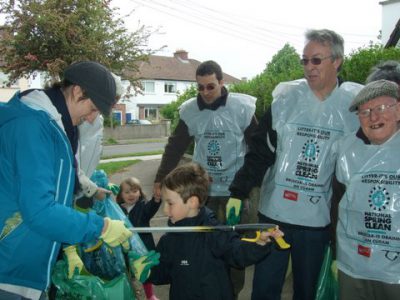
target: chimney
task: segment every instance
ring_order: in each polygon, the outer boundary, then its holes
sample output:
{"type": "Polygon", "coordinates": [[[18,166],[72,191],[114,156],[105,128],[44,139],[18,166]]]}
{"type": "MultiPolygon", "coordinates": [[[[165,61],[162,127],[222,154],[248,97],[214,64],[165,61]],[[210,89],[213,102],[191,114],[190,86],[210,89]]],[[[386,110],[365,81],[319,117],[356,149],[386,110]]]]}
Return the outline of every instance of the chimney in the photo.
{"type": "Polygon", "coordinates": [[[182,49],[180,50],[176,50],[175,54],[174,52],[174,57],[183,61],[188,61],[188,52],[182,49]]]}

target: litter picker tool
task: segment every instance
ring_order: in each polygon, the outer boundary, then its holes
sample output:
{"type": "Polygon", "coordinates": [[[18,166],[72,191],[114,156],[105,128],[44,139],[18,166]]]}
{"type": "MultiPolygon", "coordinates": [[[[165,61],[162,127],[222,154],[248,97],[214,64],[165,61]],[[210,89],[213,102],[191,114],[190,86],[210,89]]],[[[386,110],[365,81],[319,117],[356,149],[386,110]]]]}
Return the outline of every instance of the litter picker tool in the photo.
{"type": "MultiPolygon", "coordinates": [[[[167,226],[155,227],[135,227],[129,228],[132,232],[139,233],[170,232],[177,233],[200,232],[230,231],[242,232],[247,231],[256,231],[256,238],[244,238],[241,239],[250,242],[255,242],[259,239],[261,231],[268,231],[270,232],[275,230],[277,226],[276,224],[262,223],[255,223],[253,224],[224,225],[210,226],[183,226],[171,227],[167,226]]],[[[287,249],[291,246],[282,238],[277,238],[279,239],[275,239],[276,242],[281,249],[287,249]]]]}

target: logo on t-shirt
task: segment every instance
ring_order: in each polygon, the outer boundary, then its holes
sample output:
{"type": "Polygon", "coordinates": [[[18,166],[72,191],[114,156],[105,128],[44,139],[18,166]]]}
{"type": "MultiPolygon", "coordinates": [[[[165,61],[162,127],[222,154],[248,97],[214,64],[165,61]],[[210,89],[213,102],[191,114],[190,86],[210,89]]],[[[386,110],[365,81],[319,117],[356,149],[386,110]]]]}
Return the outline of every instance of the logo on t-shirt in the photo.
{"type": "Polygon", "coordinates": [[[371,248],[360,245],[358,245],[358,254],[359,254],[366,257],[370,257],[371,253],[371,248]]]}
{"type": "Polygon", "coordinates": [[[380,185],[377,185],[373,187],[373,188],[370,192],[368,201],[371,208],[376,211],[380,211],[385,210],[390,200],[390,196],[388,192],[384,187],[380,185]]]}
{"type": "Polygon", "coordinates": [[[316,140],[310,139],[306,141],[302,148],[302,154],[305,161],[310,162],[315,162],[318,157],[320,152],[320,148],[316,140]]]}
{"type": "Polygon", "coordinates": [[[221,148],[219,142],[216,140],[210,140],[207,146],[207,147],[209,154],[215,156],[215,155],[219,154],[221,148]]]}
{"type": "Polygon", "coordinates": [[[286,199],[294,201],[297,201],[298,199],[298,193],[291,191],[285,190],[284,193],[283,197],[286,199]]]}
{"type": "Polygon", "coordinates": [[[181,260],[181,261],[180,265],[183,266],[189,266],[189,264],[188,260],[181,260]]]}

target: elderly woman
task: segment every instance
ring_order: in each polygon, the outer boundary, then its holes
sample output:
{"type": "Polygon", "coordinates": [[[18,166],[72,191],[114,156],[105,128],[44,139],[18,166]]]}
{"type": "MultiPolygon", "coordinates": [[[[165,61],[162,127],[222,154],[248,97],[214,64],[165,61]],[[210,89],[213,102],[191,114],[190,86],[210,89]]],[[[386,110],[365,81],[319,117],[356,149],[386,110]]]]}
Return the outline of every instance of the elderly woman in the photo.
{"type": "Polygon", "coordinates": [[[345,185],[346,191],[341,200],[339,207],[339,220],[337,228],[337,264],[339,272],[340,299],[399,299],[400,291],[400,163],[398,156],[400,145],[400,136],[398,132],[400,115],[398,86],[393,82],[385,80],[379,80],[370,83],[363,88],[350,105],[350,111],[357,111],[361,127],[357,134],[350,135],[340,141],[335,145],[338,156],[336,169],[338,181],[345,185]]]}

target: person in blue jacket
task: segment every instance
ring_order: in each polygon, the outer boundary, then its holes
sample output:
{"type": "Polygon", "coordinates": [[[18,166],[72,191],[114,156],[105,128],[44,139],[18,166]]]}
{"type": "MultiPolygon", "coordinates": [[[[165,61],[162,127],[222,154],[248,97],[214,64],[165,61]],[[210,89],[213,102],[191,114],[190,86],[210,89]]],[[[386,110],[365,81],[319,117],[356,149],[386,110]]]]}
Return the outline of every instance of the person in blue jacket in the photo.
{"type": "Polygon", "coordinates": [[[115,100],[116,89],[114,80],[109,70],[97,62],[85,61],[72,64],[65,69],[63,81],[59,85],[47,90],[31,90],[16,93],[9,102],[0,104],[0,271],[0,299],[47,299],[46,292],[50,284],[51,273],[61,245],[65,243],[65,249],[72,250],[67,246],[100,238],[111,246],[125,245],[131,233],[122,222],[100,217],[93,213],[83,214],[71,208],[77,169],[71,144],[68,138],[72,128],[85,120],[90,121],[94,120],[100,112],[104,115],[108,115],[115,100]],[[68,119],[62,122],[61,117],[68,119]]]}

